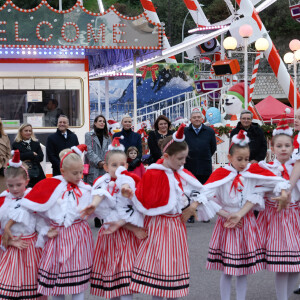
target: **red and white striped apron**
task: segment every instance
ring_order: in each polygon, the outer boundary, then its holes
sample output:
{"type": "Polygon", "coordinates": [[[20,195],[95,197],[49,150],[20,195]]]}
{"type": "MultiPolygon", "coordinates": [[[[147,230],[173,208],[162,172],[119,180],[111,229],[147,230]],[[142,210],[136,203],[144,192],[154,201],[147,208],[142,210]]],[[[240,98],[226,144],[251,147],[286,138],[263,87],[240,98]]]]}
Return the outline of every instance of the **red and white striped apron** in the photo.
{"type": "Polygon", "coordinates": [[[277,212],[276,202],[267,199],[265,203],[266,207],[264,211],[260,212],[257,221],[258,230],[259,230],[265,250],[266,270],[274,272],[300,272],[300,221],[298,204],[289,203],[289,208],[277,212]]]}
{"type": "Polygon", "coordinates": [[[129,288],[132,272],[134,262],[137,255],[138,249],[140,242],[131,231],[121,228],[112,234],[107,235],[103,234],[104,228],[102,227],[99,231],[95,250],[94,263],[91,278],[91,288],[90,293],[99,297],[112,298],[124,295],[132,294],[132,292],[129,288]]]}
{"type": "Polygon", "coordinates": [[[25,249],[21,250],[13,246],[9,246],[6,251],[2,252],[2,256],[0,262],[0,299],[32,299],[36,298],[43,299],[47,299],[47,297],[43,296],[37,291],[38,287],[38,267],[42,252],[42,248],[34,248],[37,240],[37,233],[33,233],[32,235],[22,236],[21,239],[27,242],[29,246],[25,249]]]}
{"type": "Polygon", "coordinates": [[[225,228],[224,225],[226,219],[219,216],[216,223],[210,243],[206,267],[209,270],[219,270],[229,275],[240,276],[255,273],[263,269],[264,267],[264,249],[262,249],[262,245],[258,233],[257,226],[255,217],[252,211],[242,218],[242,228],[225,228]]]}
{"type": "Polygon", "coordinates": [[[174,298],[187,296],[189,291],[189,258],[188,249],[186,228],[180,218],[180,214],[174,215],[162,215],[145,218],[145,226],[148,232],[148,238],[142,240],[133,269],[132,280],[130,287],[133,291],[160,297],[174,298]]]}
{"type": "Polygon", "coordinates": [[[38,292],[44,295],[54,295],[77,294],[82,292],[88,288],[88,285],[92,268],[94,248],[93,238],[91,230],[87,222],[82,220],[76,220],[71,226],[67,228],[53,224],[52,225],[57,227],[59,234],[56,238],[47,241],[43,251],[39,268],[38,287],[38,292]]]}

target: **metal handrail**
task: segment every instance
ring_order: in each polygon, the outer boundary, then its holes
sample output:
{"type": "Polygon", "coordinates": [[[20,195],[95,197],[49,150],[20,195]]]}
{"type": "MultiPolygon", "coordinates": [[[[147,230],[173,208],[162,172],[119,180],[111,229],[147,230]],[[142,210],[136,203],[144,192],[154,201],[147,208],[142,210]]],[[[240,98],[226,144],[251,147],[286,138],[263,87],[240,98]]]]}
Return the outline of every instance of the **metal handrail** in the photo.
{"type": "MultiPolygon", "coordinates": [[[[188,97],[187,93],[190,95],[194,93],[187,92],[185,96],[185,100],[175,103],[172,102],[171,104],[165,107],[160,108],[160,106],[153,111],[147,111],[141,114],[141,109],[139,109],[138,114],[138,122],[145,121],[142,119],[156,119],[157,116],[162,114],[166,115],[170,119],[174,119],[174,117],[178,117],[183,115],[184,118],[189,118],[192,107],[200,106],[202,100],[208,100],[208,96],[213,92],[218,92],[222,93],[222,91],[227,89],[227,87],[222,87],[206,93],[199,95],[195,95],[192,97],[188,97]],[[183,109],[183,114],[181,113],[183,109]]],[[[159,102],[165,102],[168,100],[166,99],[159,102]]],[[[157,103],[155,103],[150,106],[157,105],[157,103]]],[[[171,97],[170,100],[175,97],[171,97]]],[[[179,94],[182,95],[184,94],[179,94]]]]}

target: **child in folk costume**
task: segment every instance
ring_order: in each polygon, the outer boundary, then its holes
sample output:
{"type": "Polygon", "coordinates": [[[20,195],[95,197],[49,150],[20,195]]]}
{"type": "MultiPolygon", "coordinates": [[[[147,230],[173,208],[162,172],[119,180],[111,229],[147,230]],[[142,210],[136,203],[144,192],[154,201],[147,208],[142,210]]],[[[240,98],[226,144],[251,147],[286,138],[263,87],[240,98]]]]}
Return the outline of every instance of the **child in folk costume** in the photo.
{"type": "MultiPolygon", "coordinates": [[[[300,270],[300,220],[297,202],[300,198],[298,186],[291,192],[291,202],[288,208],[284,209],[279,212],[277,210],[276,203],[270,198],[274,195],[268,192],[265,196],[265,210],[259,214],[257,221],[258,227],[262,233],[263,241],[263,247],[266,251],[265,257],[267,271],[276,272],[275,281],[276,292],[278,300],[287,300],[295,288],[300,270]]],[[[275,174],[288,180],[292,171],[294,162],[291,158],[293,151],[293,131],[288,125],[285,116],[278,124],[277,129],[273,130],[272,146],[271,148],[276,157],[275,161],[270,163],[260,162],[261,166],[270,170],[275,174]]]]}
{"type": "MultiPolygon", "coordinates": [[[[134,265],[130,287],[133,291],[152,295],[153,299],[172,298],[177,298],[187,296],[189,289],[189,259],[186,228],[184,223],[181,218],[183,209],[188,205],[188,200],[187,196],[194,201],[192,206],[197,207],[200,203],[204,203],[198,207],[199,215],[202,219],[208,219],[213,217],[220,207],[213,203],[209,203],[206,198],[201,195],[202,189],[201,183],[188,171],[183,168],[188,152],[188,147],[184,139],[183,131],[185,126],[183,123],[177,132],[162,141],[163,158],[156,163],[151,165],[146,172],[137,187],[135,195],[132,199],[139,211],[146,215],[145,222],[145,226],[148,234],[148,238],[141,241],[137,256],[134,265]]],[[[125,185],[122,188],[122,193],[133,195],[132,189],[125,185]]],[[[190,217],[190,213],[185,213],[184,222],[190,217]]]]}
{"type": "Polygon", "coordinates": [[[120,137],[115,137],[108,149],[105,159],[104,169],[107,173],[95,180],[92,191],[93,201],[91,205],[81,212],[83,217],[95,212],[96,216],[104,220],[104,224],[98,234],[93,268],[91,278],[91,288],[90,293],[96,296],[115,299],[128,300],[132,299],[132,292],[129,288],[133,265],[134,261],[136,257],[140,241],[138,240],[146,237],[146,231],[142,228],[144,223],[144,217],[135,208],[131,200],[121,195],[120,186],[127,183],[135,190],[135,185],[140,179],[137,175],[130,173],[126,170],[127,166],[127,159],[124,146],[120,142],[120,137]],[[110,223],[115,221],[121,228],[113,232],[112,227],[108,228],[105,223],[110,223]]]}
{"type": "Polygon", "coordinates": [[[24,209],[34,211],[50,220],[52,225],[57,229],[59,233],[57,237],[46,242],[41,259],[39,267],[38,288],[38,292],[44,295],[51,295],[53,300],[64,299],[66,294],[72,294],[72,300],[84,300],[84,292],[88,287],[91,272],[92,268],[94,243],[91,230],[87,222],[80,217],[80,211],[87,207],[91,202],[91,187],[82,181],[83,167],[83,163],[81,157],[82,153],[87,150],[86,145],[77,145],[79,146],[63,150],[60,154],[61,161],[60,165],[61,169],[61,175],[51,178],[45,179],[36,184],[33,188],[22,201],[22,206],[15,211],[22,214],[24,209]]]}
{"type": "MultiPolygon", "coordinates": [[[[209,252],[206,266],[208,270],[219,270],[223,272],[220,281],[220,291],[222,300],[229,300],[231,292],[231,282],[232,276],[236,276],[236,299],[241,300],[245,299],[247,286],[247,275],[262,270],[264,266],[263,262],[264,254],[257,230],[256,220],[252,210],[255,205],[257,210],[257,208],[264,208],[264,201],[260,191],[256,191],[256,185],[261,185],[266,189],[272,189],[276,186],[275,190],[278,191],[288,187],[288,183],[283,179],[276,176],[271,172],[262,168],[257,164],[249,165],[249,158],[250,152],[248,144],[249,140],[245,131],[241,130],[238,134],[233,137],[228,156],[230,164],[223,168],[219,168],[212,173],[205,186],[208,190],[207,197],[213,199],[223,207],[219,213],[209,246],[209,252]]],[[[278,200],[284,199],[279,197],[278,200]]]]}
{"type": "Polygon", "coordinates": [[[9,299],[32,299],[34,298],[47,299],[47,297],[43,297],[37,290],[38,286],[38,266],[43,249],[35,247],[43,247],[43,236],[49,232],[49,238],[51,235],[51,231],[44,219],[33,213],[25,213],[16,217],[15,213],[17,206],[22,206],[23,198],[32,189],[25,189],[29,181],[29,177],[27,171],[20,160],[20,155],[19,150],[15,150],[13,158],[9,161],[9,165],[5,171],[5,179],[8,190],[3,192],[0,196],[0,220],[2,229],[11,218],[15,221],[11,228],[12,235],[19,238],[9,239],[7,249],[0,257],[0,298],[9,299]],[[39,231],[39,238],[36,232],[39,231]]]}

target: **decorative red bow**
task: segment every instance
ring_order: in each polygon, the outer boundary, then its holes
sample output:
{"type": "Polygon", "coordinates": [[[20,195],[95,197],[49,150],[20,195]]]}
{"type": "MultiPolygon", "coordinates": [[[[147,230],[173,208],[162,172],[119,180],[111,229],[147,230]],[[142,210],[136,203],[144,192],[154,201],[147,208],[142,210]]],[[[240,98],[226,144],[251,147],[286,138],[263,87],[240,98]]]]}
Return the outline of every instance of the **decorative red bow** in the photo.
{"type": "Polygon", "coordinates": [[[284,179],[289,180],[290,178],[287,170],[285,164],[282,164],[283,170],[281,173],[281,175],[284,179]]]}
{"type": "Polygon", "coordinates": [[[65,193],[72,191],[73,191],[74,194],[76,198],[77,204],[78,206],[79,202],[79,199],[82,195],[82,193],[80,189],[79,189],[77,185],[70,183],[67,184],[67,189],[63,194],[62,198],[64,199],[65,193]]]}
{"type": "Polygon", "coordinates": [[[236,194],[237,191],[240,192],[242,191],[242,189],[238,189],[238,184],[240,184],[243,188],[244,186],[240,178],[241,176],[241,174],[238,174],[234,179],[231,186],[230,193],[231,193],[233,187],[234,189],[236,194]]]}
{"type": "Polygon", "coordinates": [[[144,80],[146,76],[148,71],[150,71],[152,76],[152,80],[154,81],[156,80],[156,76],[155,71],[157,71],[159,67],[157,64],[150,66],[143,66],[138,69],[143,72],[142,76],[144,80]]]}
{"type": "MultiPolygon", "coordinates": [[[[117,191],[117,187],[115,182],[113,188],[112,186],[112,191],[110,191],[110,187],[108,184],[107,189],[107,190],[111,195],[112,197],[117,191]]],[[[113,179],[112,181],[114,181],[113,179]]]]}
{"type": "Polygon", "coordinates": [[[142,128],[138,130],[137,133],[139,133],[141,136],[143,141],[146,142],[147,142],[148,136],[148,135],[144,128],[142,128]]]}

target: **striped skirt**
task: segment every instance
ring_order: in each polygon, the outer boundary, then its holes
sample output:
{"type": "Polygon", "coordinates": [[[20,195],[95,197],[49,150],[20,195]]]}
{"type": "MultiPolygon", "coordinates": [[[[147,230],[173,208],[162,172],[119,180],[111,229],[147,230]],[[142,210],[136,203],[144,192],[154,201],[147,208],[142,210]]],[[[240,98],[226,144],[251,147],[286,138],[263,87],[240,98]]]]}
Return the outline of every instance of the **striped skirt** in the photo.
{"type": "Polygon", "coordinates": [[[20,250],[10,245],[5,252],[2,252],[2,256],[0,262],[0,299],[32,299],[36,298],[43,299],[47,299],[47,297],[43,296],[37,291],[38,285],[38,265],[40,261],[42,250],[41,248],[35,248],[35,244],[37,240],[37,233],[22,237],[22,239],[30,245],[26,249],[20,250]]]}
{"type": "Polygon", "coordinates": [[[70,227],[66,228],[62,226],[56,226],[60,234],[55,238],[47,241],[43,250],[39,268],[38,287],[38,292],[44,295],[54,295],[77,294],[82,292],[88,288],[88,285],[92,268],[94,248],[93,238],[91,230],[87,222],[86,221],[76,220],[70,227]]]}
{"type": "Polygon", "coordinates": [[[297,204],[290,204],[288,208],[278,212],[274,201],[266,200],[266,207],[264,211],[260,212],[259,216],[257,220],[258,229],[260,232],[265,250],[266,270],[274,272],[300,272],[300,224],[299,209],[297,204]]]}
{"type": "Polygon", "coordinates": [[[260,238],[259,239],[255,216],[252,211],[242,218],[242,227],[229,229],[224,227],[226,219],[219,216],[216,223],[210,243],[206,267],[209,270],[218,270],[223,272],[228,275],[240,276],[255,273],[264,268],[264,262],[263,264],[264,254],[260,238]]]}
{"type": "Polygon", "coordinates": [[[112,234],[107,235],[103,234],[104,229],[103,227],[99,230],[95,252],[94,263],[91,278],[91,288],[90,293],[99,297],[112,298],[124,295],[132,294],[132,292],[129,288],[132,272],[133,265],[137,254],[140,242],[131,231],[121,228],[112,234]]]}
{"type": "Polygon", "coordinates": [[[148,238],[142,240],[134,266],[130,287],[133,291],[160,297],[174,298],[187,296],[189,291],[189,259],[186,228],[182,222],[179,214],[176,215],[162,215],[145,218],[145,226],[148,231],[148,238]]]}

